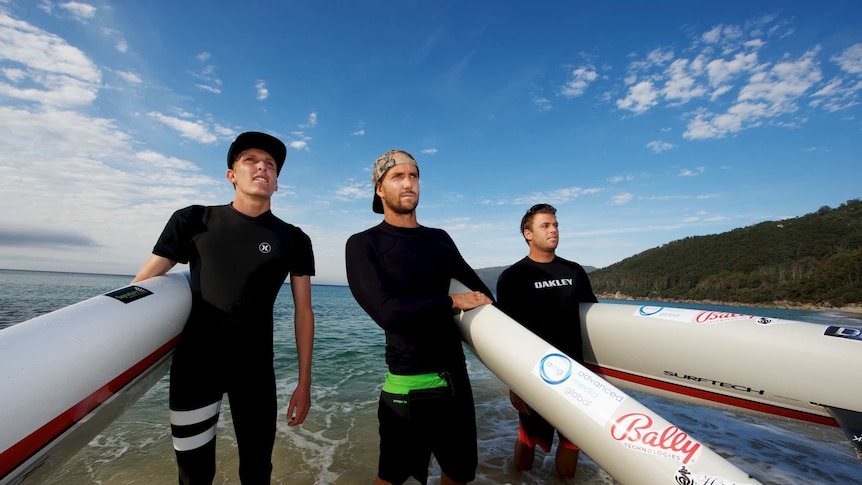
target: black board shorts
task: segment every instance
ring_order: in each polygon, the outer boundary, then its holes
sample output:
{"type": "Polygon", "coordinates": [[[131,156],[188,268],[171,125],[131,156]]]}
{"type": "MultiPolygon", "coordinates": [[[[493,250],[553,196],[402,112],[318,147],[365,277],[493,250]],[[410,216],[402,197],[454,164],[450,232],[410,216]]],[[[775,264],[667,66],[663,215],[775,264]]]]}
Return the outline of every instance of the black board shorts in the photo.
{"type": "Polygon", "coordinates": [[[430,459],[433,454],[445,475],[458,482],[468,482],[474,480],[478,461],[476,424],[473,398],[466,372],[462,376],[453,377],[453,386],[449,387],[412,391],[408,394],[393,394],[381,392],[378,408],[380,443],[380,454],[377,475],[382,479],[397,485],[405,482],[411,475],[423,485],[427,482],[430,459]]]}

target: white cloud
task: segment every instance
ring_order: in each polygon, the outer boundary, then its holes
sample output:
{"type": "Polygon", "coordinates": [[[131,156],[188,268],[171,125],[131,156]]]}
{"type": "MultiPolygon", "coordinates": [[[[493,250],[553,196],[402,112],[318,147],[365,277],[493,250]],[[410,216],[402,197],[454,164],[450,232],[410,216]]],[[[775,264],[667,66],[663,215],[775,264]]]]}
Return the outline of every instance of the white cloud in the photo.
{"type": "Polygon", "coordinates": [[[596,80],[598,76],[595,69],[591,66],[584,66],[574,69],[570,74],[570,79],[561,87],[560,92],[563,96],[570,98],[581,96],[592,82],[596,80]]]}
{"type": "MultiPolygon", "coordinates": [[[[222,80],[216,76],[216,66],[207,63],[200,72],[192,73],[193,76],[204,82],[195,85],[198,89],[215,94],[221,94],[221,90],[222,80]]],[[[206,63],[211,57],[210,53],[206,52],[202,52],[196,55],[197,60],[202,63],[206,63]]]]}
{"type": "Polygon", "coordinates": [[[552,107],[550,100],[546,98],[542,97],[533,97],[532,101],[534,106],[541,111],[549,111],[552,107]]]}
{"type": "Polygon", "coordinates": [[[209,92],[213,94],[219,94],[221,93],[221,89],[215,86],[200,84],[196,84],[195,86],[199,89],[203,91],[209,92]]]}
{"type": "Polygon", "coordinates": [[[862,43],[857,43],[847,49],[840,54],[831,58],[832,61],[836,63],[845,71],[852,74],[862,74],[862,43]]]}
{"type": "Polygon", "coordinates": [[[841,111],[859,105],[859,93],[862,89],[862,81],[858,77],[862,72],[862,43],[857,43],[837,55],[830,58],[831,62],[837,63],[843,72],[851,76],[833,77],[826,84],[813,94],[809,106],[822,108],[831,112],[841,111]]]}
{"type": "Polygon", "coordinates": [[[828,111],[833,112],[844,110],[856,106],[860,104],[858,94],[862,89],[862,81],[857,81],[847,85],[844,80],[838,78],[834,78],[822,88],[816,92],[812,94],[812,99],[809,103],[810,106],[815,107],[822,106],[822,108],[828,111]]]}
{"type": "Polygon", "coordinates": [[[336,198],[340,200],[354,200],[358,199],[371,198],[372,191],[370,183],[362,183],[358,182],[353,179],[349,179],[343,184],[336,188],[336,198]]]}
{"type": "Polygon", "coordinates": [[[304,139],[298,140],[289,141],[288,146],[293,149],[298,150],[310,151],[308,145],[308,141],[311,138],[305,137],[304,139]]]}
{"type": "Polygon", "coordinates": [[[152,248],[152,244],[172,211],[186,204],[216,202],[210,191],[215,185],[225,183],[203,175],[195,164],[149,150],[135,153],[135,141],[110,119],[92,117],[82,113],[45,107],[34,108],[0,106],[0,132],[4,133],[4,149],[0,155],[0,193],[5,201],[27,200],[27,204],[17,204],[15,209],[0,214],[0,227],[5,241],[28,240],[35,246],[22,247],[6,246],[0,253],[0,266],[8,267],[52,265],[52,269],[78,271],[93,267],[92,250],[98,247],[99,271],[128,274],[129,267],[140,264],[152,248]],[[33,192],[51,195],[44,197],[32,197],[33,192]]]}
{"type": "Polygon", "coordinates": [[[696,176],[701,174],[705,172],[706,168],[704,167],[698,167],[694,170],[686,168],[680,170],[679,175],[680,176],[688,177],[692,176],[696,176]]]}
{"type": "Polygon", "coordinates": [[[85,105],[94,100],[101,85],[102,75],[97,66],[80,50],[56,35],[48,33],[29,24],[9,17],[7,13],[0,9],[0,39],[3,39],[3,47],[0,51],[0,60],[8,63],[3,72],[17,73],[14,78],[6,77],[17,84],[0,83],[0,95],[49,106],[66,107],[85,105]]]}
{"type": "Polygon", "coordinates": [[[712,44],[717,43],[720,38],[721,32],[721,26],[717,26],[701,35],[701,40],[707,43],[712,44]]]}
{"type": "Polygon", "coordinates": [[[217,141],[217,138],[211,131],[202,121],[190,121],[172,116],[168,116],[157,112],[151,112],[147,115],[162,123],[178,132],[183,137],[202,143],[213,143],[217,141]]]}
{"type": "Polygon", "coordinates": [[[419,153],[432,155],[437,153],[439,151],[435,148],[430,148],[426,149],[422,149],[419,153]]]}
{"type": "Polygon", "coordinates": [[[613,176],[608,178],[609,183],[620,183],[624,181],[631,181],[635,178],[633,176],[629,175],[623,176],[619,175],[617,176],[613,176]]]}
{"type": "Polygon", "coordinates": [[[90,19],[94,18],[97,10],[94,6],[84,3],[71,1],[59,4],[59,7],[67,11],[77,20],[90,19]]]}
{"type": "Polygon", "coordinates": [[[621,205],[625,204],[629,202],[634,198],[633,194],[624,192],[616,195],[611,198],[612,204],[617,205],[621,205]]]}
{"type": "Polygon", "coordinates": [[[20,69],[10,68],[4,68],[2,71],[3,75],[13,82],[18,82],[26,78],[28,74],[24,70],[20,69]]]}
{"type": "Polygon", "coordinates": [[[647,55],[646,64],[650,66],[662,66],[672,62],[675,55],[672,49],[655,49],[647,55]]]}
{"type": "Polygon", "coordinates": [[[704,112],[698,113],[694,119],[689,123],[686,131],[683,135],[684,138],[691,139],[702,139],[721,138],[731,134],[736,133],[742,130],[745,120],[751,119],[751,126],[756,125],[756,120],[763,111],[762,106],[741,103],[733,107],[726,113],[717,115],[704,112]]]}
{"type": "Polygon", "coordinates": [[[143,82],[139,75],[135,73],[131,72],[117,71],[116,74],[122,79],[128,83],[133,84],[140,84],[143,82]]]}
{"type": "Polygon", "coordinates": [[[30,87],[19,87],[0,82],[0,95],[50,106],[61,108],[66,108],[90,104],[97,96],[97,86],[64,76],[50,75],[44,75],[40,73],[32,73],[28,79],[46,89],[41,89],[30,87]]]}
{"type": "Polygon", "coordinates": [[[732,44],[738,42],[743,37],[743,33],[739,27],[730,25],[719,25],[701,35],[701,40],[708,44],[720,45],[723,44],[732,44]]]}
{"type": "Polygon", "coordinates": [[[743,46],[751,50],[758,50],[762,48],[762,47],[766,45],[766,43],[760,39],[753,39],[743,43],[743,46]]]}
{"type": "Polygon", "coordinates": [[[764,102],[767,106],[767,115],[772,116],[780,114],[794,112],[797,108],[795,101],[822,79],[822,74],[815,57],[819,49],[815,48],[806,52],[799,60],[781,62],[774,65],[770,70],[758,73],[751,77],[749,84],[742,88],[738,97],[739,102],[764,102]]]}
{"type": "Polygon", "coordinates": [[[658,93],[651,81],[643,81],[630,87],[627,96],[623,99],[617,100],[616,104],[618,108],[634,112],[640,114],[657,105],[658,93]]]}
{"type": "Polygon", "coordinates": [[[587,195],[597,193],[601,189],[584,189],[580,187],[569,187],[560,189],[554,191],[534,193],[526,196],[518,197],[512,200],[511,204],[515,205],[540,203],[541,202],[553,204],[562,204],[567,202],[582,195],[587,195]]]}
{"type": "Polygon", "coordinates": [[[680,103],[685,103],[692,99],[704,96],[706,92],[705,88],[699,85],[695,77],[699,74],[699,68],[691,65],[687,59],[677,59],[667,68],[666,72],[668,79],[661,91],[666,100],[677,101],[680,103]]]}
{"type": "Polygon", "coordinates": [[[151,150],[144,150],[135,154],[135,158],[143,162],[148,166],[154,168],[196,172],[201,170],[198,166],[192,162],[172,157],[166,156],[151,150]]]}
{"type": "Polygon", "coordinates": [[[660,141],[652,141],[647,143],[646,147],[656,153],[661,153],[675,148],[675,145],[668,142],[660,141]]]}
{"type": "Polygon", "coordinates": [[[256,98],[258,100],[264,100],[268,98],[269,92],[266,86],[266,82],[263,80],[257,80],[255,87],[257,93],[256,98]]]}
{"type": "Polygon", "coordinates": [[[744,129],[759,126],[767,120],[794,113],[798,110],[798,101],[802,96],[816,87],[823,77],[816,58],[819,48],[813,48],[803,54],[799,59],[780,62],[770,66],[748,66],[754,72],[749,78],[747,84],[740,89],[735,103],[725,113],[715,114],[701,108],[695,113],[683,136],[688,139],[700,139],[719,138],[736,133],[744,129]]]}
{"type": "Polygon", "coordinates": [[[615,104],[618,109],[640,115],[659,106],[670,108],[693,104],[688,112],[681,115],[689,121],[682,137],[689,140],[727,137],[744,130],[768,124],[791,127],[806,122],[807,116],[799,114],[801,106],[806,105],[830,111],[845,110],[860,104],[859,93],[862,89],[862,79],[848,79],[849,75],[856,76],[862,72],[862,43],[855,44],[831,58],[842,70],[843,75],[830,80],[824,86],[819,57],[821,46],[815,46],[797,57],[787,53],[777,61],[761,58],[768,40],[779,39],[792,33],[788,23],[773,16],[765,16],[747,21],[744,26],[719,24],[701,35],[687,48],[680,51],[686,53],[699,49],[693,56],[677,58],[672,48],[659,47],[630,62],[624,82],[628,87],[624,95],[617,98],[615,104]]]}
{"type": "Polygon", "coordinates": [[[364,129],[360,129],[350,134],[353,136],[363,136],[365,135],[365,131],[364,129]]]}
{"type": "Polygon", "coordinates": [[[754,70],[758,67],[758,57],[756,53],[751,53],[747,54],[741,53],[737,53],[731,60],[717,59],[708,62],[706,69],[710,86],[719,89],[728,82],[732,80],[739,75],[754,70]]]}

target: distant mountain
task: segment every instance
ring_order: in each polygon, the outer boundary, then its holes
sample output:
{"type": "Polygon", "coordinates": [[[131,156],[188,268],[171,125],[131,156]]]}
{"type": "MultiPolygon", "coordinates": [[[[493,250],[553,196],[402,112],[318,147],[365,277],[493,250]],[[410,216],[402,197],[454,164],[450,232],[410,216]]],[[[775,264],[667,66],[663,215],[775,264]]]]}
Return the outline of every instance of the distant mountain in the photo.
{"type": "Polygon", "coordinates": [[[798,303],[838,307],[862,302],[862,201],[854,199],[834,209],[824,206],[815,212],[797,218],[765,222],[715,235],[690,237],[648,250],[607,267],[595,271],[589,276],[596,294],[619,294],[641,299],[706,300],[755,304],[798,303]]]}
{"type": "Polygon", "coordinates": [[[481,268],[475,270],[478,275],[482,280],[492,291],[496,293],[496,283],[499,276],[508,266],[499,266],[495,267],[481,268]]]}

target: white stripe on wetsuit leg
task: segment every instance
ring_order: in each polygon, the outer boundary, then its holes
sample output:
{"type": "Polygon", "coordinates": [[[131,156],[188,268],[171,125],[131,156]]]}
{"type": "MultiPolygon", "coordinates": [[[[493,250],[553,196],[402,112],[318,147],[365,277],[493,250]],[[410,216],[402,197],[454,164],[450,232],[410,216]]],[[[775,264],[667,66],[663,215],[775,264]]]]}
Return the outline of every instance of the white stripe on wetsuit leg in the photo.
{"type": "Polygon", "coordinates": [[[170,410],[170,421],[172,425],[179,426],[184,426],[193,425],[207,420],[219,413],[220,401],[217,401],[212,404],[198,409],[187,411],[180,411],[170,410]]]}
{"type": "Polygon", "coordinates": [[[173,437],[173,446],[176,451],[187,451],[199,448],[205,445],[215,438],[216,434],[216,424],[198,435],[186,438],[181,438],[173,437]]]}
{"type": "MultiPolygon", "coordinates": [[[[220,407],[220,401],[219,401],[205,407],[189,411],[170,411],[170,420],[172,425],[177,426],[187,426],[200,423],[218,415],[220,407]]],[[[178,451],[187,451],[199,448],[214,439],[216,435],[216,422],[211,427],[196,435],[183,438],[172,436],[174,449],[178,451]]]]}

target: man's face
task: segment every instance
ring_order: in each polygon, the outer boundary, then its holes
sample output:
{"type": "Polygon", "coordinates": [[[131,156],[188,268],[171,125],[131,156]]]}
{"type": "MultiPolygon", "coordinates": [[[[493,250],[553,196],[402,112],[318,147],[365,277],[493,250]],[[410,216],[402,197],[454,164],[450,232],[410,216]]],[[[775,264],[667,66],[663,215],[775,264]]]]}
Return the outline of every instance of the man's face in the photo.
{"type": "Polygon", "coordinates": [[[530,227],[525,229],[525,237],[532,248],[547,252],[553,252],[557,248],[559,240],[558,225],[555,215],[546,213],[537,213],[533,218],[530,227]]]}
{"type": "Polygon", "coordinates": [[[411,163],[401,163],[395,165],[386,172],[376,188],[376,192],[383,202],[383,205],[398,214],[408,214],[414,211],[418,204],[420,188],[418,167],[411,163]]]}
{"type": "Polygon", "coordinates": [[[249,149],[240,153],[237,160],[227,172],[227,179],[236,185],[236,190],[250,196],[269,198],[278,189],[277,182],[277,165],[274,159],[265,151],[258,149],[249,149]]]}

